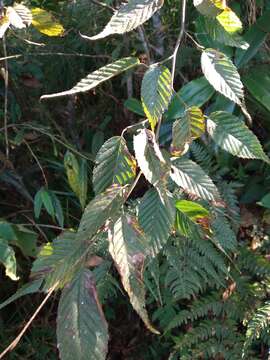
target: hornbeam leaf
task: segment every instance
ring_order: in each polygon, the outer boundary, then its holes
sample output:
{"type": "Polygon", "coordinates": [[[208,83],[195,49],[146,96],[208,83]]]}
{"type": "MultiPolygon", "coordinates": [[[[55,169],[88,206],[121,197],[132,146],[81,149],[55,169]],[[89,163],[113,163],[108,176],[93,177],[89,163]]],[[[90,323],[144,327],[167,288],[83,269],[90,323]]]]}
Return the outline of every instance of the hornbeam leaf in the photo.
{"type": "Polygon", "coordinates": [[[163,196],[161,200],[160,193],[153,188],[146,192],[139,205],[138,210],[138,220],[140,225],[146,234],[151,240],[151,244],[153,247],[154,253],[158,253],[161,248],[165,245],[170,235],[170,231],[174,222],[175,214],[174,200],[171,195],[167,191],[167,196],[163,196]]]}
{"type": "Polygon", "coordinates": [[[92,273],[88,270],[81,270],[70,284],[67,285],[62,292],[58,308],[57,323],[57,338],[60,355],[61,360],[72,360],[76,359],[85,360],[105,360],[107,353],[109,336],[108,333],[108,326],[98,299],[96,288],[92,273]]]}
{"type": "Polygon", "coordinates": [[[176,209],[183,213],[189,218],[193,221],[195,221],[202,218],[209,217],[209,211],[203,207],[203,206],[198,203],[192,201],[184,200],[177,200],[175,204],[176,209]]]}
{"type": "Polygon", "coordinates": [[[45,10],[40,8],[33,8],[32,10],[31,8],[32,18],[32,24],[39,32],[44,34],[48,36],[60,36],[63,34],[64,30],[63,26],[58,22],[57,22],[51,14],[45,10]]]}
{"type": "Polygon", "coordinates": [[[87,196],[88,181],[87,172],[87,167],[85,159],[78,161],[74,154],[69,151],[65,155],[64,160],[64,164],[69,184],[71,188],[79,199],[82,207],[84,209],[87,196]]]}
{"type": "Polygon", "coordinates": [[[173,125],[172,134],[172,139],[171,152],[174,156],[178,156],[182,154],[185,150],[187,145],[195,139],[200,137],[204,133],[205,129],[205,119],[203,114],[199,107],[194,106],[187,109],[186,110],[183,117],[180,119],[175,121],[173,125]]]}
{"type": "Polygon", "coordinates": [[[143,78],[141,89],[141,99],[144,111],[150,123],[152,130],[154,130],[156,124],[162,115],[167,109],[171,100],[173,94],[171,72],[164,66],[152,65],[146,72],[143,78]]]}
{"type": "Polygon", "coordinates": [[[118,185],[113,185],[104,192],[97,195],[87,206],[82,216],[78,230],[77,235],[78,241],[85,241],[91,239],[101,227],[105,225],[106,221],[110,218],[115,216],[123,204],[125,199],[124,200],[124,195],[126,188],[118,185]]]}
{"type": "Polygon", "coordinates": [[[126,3],[123,3],[120,7],[115,13],[112,17],[109,22],[105,27],[102,32],[92,37],[82,35],[83,38],[90,40],[95,40],[103,38],[108,36],[112,34],[123,34],[131,31],[141,25],[149,19],[155,12],[161,8],[163,4],[163,0],[130,0],[126,3]]]}
{"type": "Polygon", "coordinates": [[[203,31],[207,32],[213,40],[229,46],[236,47],[243,49],[247,49],[249,48],[249,44],[237,33],[228,33],[216,18],[208,18],[201,16],[199,19],[200,25],[203,29],[203,31]]]}
{"type": "Polygon", "coordinates": [[[235,156],[242,158],[259,159],[264,161],[270,164],[270,160],[264,152],[262,147],[259,141],[255,135],[249,129],[244,123],[235,116],[229,113],[223,111],[219,111],[210,114],[207,123],[207,130],[212,139],[218,144],[221,148],[235,156]]]}
{"type": "Polygon", "coordinates": [[[32,267],[32,274],[34,278],[38,277],[45,278],[45,282],[42,290],[49,290],[55,283],[59,282],[58,288],[61,288],[72,279],[77,270],[81,267],[81,263],[78,262],[85,250],[84,244],[76,240],[76,232],[65,231],[56,238],[52,243],[48,243],[43,246],[39,254],[32,267]]]}
{"type": "Polygon", "coordinates": [[[33,17],[31,11],[27,7],[22,4],[15,4],[13,7],[13,8],[19,16],[24,24],[28,26],[30,26],[32,22],[33,17]]]}
{"type": "Polygon", "coordinates": [[[179,186],[185,190],[188,194],[199,197],[206,200],[215,201],[220,199],[220,196],[216,187],[210,177],[203,171],[201,167],[192,161],[186,158],[182,157],[173,161],[170,175],[173,181],[179,186]]]}
{"type": "Polygon", "coordinates": [[[132,57],[126,57],[128,58],[123,58],[116,61],[110,64],[106,65],[95,71],[91,73],[85,78],[79,81],[72,89],[65,91],[53,94],[45,95],[41,96],[41,100],[51,98],[58,97],[75,94],[88,91],[94,88],[100,84],[125,71],[139,64],[140,62],[138,58],[132,57]]]}
{"type": "Polygon", "coordinates": [[[206,78],[209,82],[215,89],[223,95],[239,105],[242,106],[241,101],[244,97],[243,85],[241,81],[240,76],[235,66],[229,58],[224,54],[216,50],[212,49],[207,49],[202,53],[201,60],[201,64],[203,72],[206,78]]]}
{"type": "Polygon", "coordinates": [[[93,171],[93,180],[94,190],[96,194],[101,192],[113,184],[125,185],[130,183],[134,178],[136,174],[136,161],[132,155],[129,152],[124,137],[116,136],[111,138],[103,144],[98,153],[96,159],[96,165],[93,171]]]}
{"type": "Polygon", "coordinates": [[[223,10],[223,12],[216,17],[217,20],[220,24],[225,30],[227,32],[231,34],[233,34],[241,32],[243,28],[241,20],[238,17],[228,6],[227,8],[223,10]]]}
{"type": "Polygon", "coordinates": [[[0,238],[0,264],[3,264],[5,268],[5,273],[10,279],[15,281],[19,279],[19,277],[17,277],[16,270],[17,267],[16,264],[15,252],[12,247],[10,247],[6,241],[4,239],[0,238]]]}
{"type": "Polygon", "coordinates": [[[197,9],[200,12],[204,15],[211,17],[215,17],[221,13],[226,7],[226,2],[223,0],[193,0],[194,5],[197,9]]]}
{"type": "Polygon", "coordinates": [[[155,134],[151,131],[146,129],[142,129],[134,137],[134,146],[135,156],[137,160],[139,166],[146,179],[153,185],[157,187],[163,182],[165,181],[169,173],[169,166],[166,161],[162,154],[158,145],[155,139],[155,134]]]}
{"type": "Polygon", "coordinates": [[[145,297],[145,288],[143,282],[143,275],[144,265],[146,257],[148,244],[148,240],[138,225],[137,220],[133,217],[123,214],[114,225],[113,229],[109,233],[109,251],[115,263],[121,278],[123,286],[129,296],[131,304],[143,321],[148,329],[157,335],[159,333],[151,324],[146,310],[145,297]]]}

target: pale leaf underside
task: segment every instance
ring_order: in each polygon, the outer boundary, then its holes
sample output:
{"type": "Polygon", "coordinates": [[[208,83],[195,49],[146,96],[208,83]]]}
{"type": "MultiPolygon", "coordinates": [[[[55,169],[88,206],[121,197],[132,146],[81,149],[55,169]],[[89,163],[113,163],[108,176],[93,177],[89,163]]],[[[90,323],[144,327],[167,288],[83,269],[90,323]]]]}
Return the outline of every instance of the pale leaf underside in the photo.
{"type": "Polygon", "coordinates": [[[201,64],[203,72],[206,78],[209,82],[215,89],[223,95],[241,106],[244,96],[243,85],[241,81],[240,76],[235,66],[229,58],[224,54],[216,50],[212,49],[207,49],[202,53],[201,60],[201,64]]]}
{"type": "Polygon", "coordinates": [[[94,88],[100,84],[125,71],[139,64],[140,62],[138,58],[132,57],[123,58],[118,60],[113,63],[106,65],[95,71],[91,73],[85,78],[79,81],[72,89],[65,91],[53,94],[45,95],[41,96],[41,99],[45,99],[64,96],[68,95],[72,95],[83,92],[86,92],[94,88]]]}
{"type": "Polygon", "coordinates": [[[118,10],[117,10],[103,30],[103,31],[96,35],[91,37],[86,36],[82,35],[83,38],[90,40],[95,40],[103,38],[108,36],[112,34],[123,34],[131,31],[141,25],[149,19],[155,12],[161,8],[163,4],[163,0],[130,0],[126,3],[123,3],[118,10]]]}

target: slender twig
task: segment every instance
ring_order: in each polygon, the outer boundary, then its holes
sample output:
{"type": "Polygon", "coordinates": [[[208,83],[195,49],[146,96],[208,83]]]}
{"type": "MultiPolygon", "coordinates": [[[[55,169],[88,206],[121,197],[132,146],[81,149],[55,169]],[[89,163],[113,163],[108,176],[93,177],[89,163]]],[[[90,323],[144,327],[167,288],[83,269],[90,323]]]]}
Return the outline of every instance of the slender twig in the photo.
{"type": "Polygon", "coordinates": [[[172,88],[174,84],[174,81],[176,65],[177,54],[183,37],[185,30],[186,11],[186,6],[187,0],[182,0],[182,6],[181,23],[180,30],[176,43],[172,57],[172,72],[171,70],[172,76],[172,88]]]}
{"type": "Polygon", "coordinates": [[[115,9],[109,5],[96,0],[92,0],[90,1],[96,5],[109,9],[111,11],[115,12],[115,9]]]}
{"type": "Polygon", "coordinates": [[[151,62],[150,63],[151,56],[150,52],[149,43],[145,33],[144,28],[143,26],[139,26],[138,29],[139,36],[143,46],[145,52],[147,57],[147,61],[149,65],[151,62]]]}
{"type": "Polygon", "coordinates": [[[142,173],[142,171],[140,171],[134,181],[127,195],[126,196],[125,201],[127,201],[127,199],[128,199],[135,188],[137,184],[141,177],[142,173]]]}
{"type": "Polygon", "coordinates": [[[0,359],[3,359],[6,354],[11,351],[17,346],[19,342],[38,314],[43,307],[46,303],[54,291],[57,287],[58,286],[58,282],[53,285],[44,299],[38,307],[34,313],[24,327],[17,337],[13,340],[10,344],[0,355],[0,359]]]}
{"type": "Polygon", "coordinates": [[[5,89],[4,98],[4,122],[5,136],[6,154],[6,158],[9,159],[9,148],[8,129],[8,87],[9,79],[8,64],[7,55],[6,42],[6,38],[4,34],[2,41],[3,45],[4,63],[4,73],[5,71],[4,78],[5,89]]]}
{"type": "Polygon", "coordinates": [[[37,157],[30,146],[26,140],[23,140],[24,143],[27,147],[29,151],[33,157],[41,171],[46,187],[48,187],[48,182],[44,171],[37,157]]]}

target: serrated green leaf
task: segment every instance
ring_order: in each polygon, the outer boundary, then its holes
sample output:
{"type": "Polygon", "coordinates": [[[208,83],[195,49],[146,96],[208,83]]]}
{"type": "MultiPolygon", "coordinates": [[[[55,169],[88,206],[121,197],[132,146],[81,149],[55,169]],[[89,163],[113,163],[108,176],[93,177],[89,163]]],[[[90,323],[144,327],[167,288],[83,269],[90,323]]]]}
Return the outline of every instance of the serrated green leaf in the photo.
{"type": "Polygon", "coordinates": [[[257,67],[253,67],[248,73],[243,76],[243,82],[246,87],[252,96],[270,112],[270,82],[269,67],[259,66],[257,67]]]}
{"type": "Polygon", "coordinates": [[[106,65],[95,71],[91,73],[85,78],[78,82],[72,89],[65,91],[53,94],[45,95],[41,96],[41,100],[51,98],[64,96],[69,95],[73,95],[79,93],[88,91],[94,88],[100,84],[129,69],[139,64],[140,62],[138,58],[132,57],[126,57],[128,58],[123,58],[116,61],[110,64],[106,65]]]}
{"type": "Polygon", "coordinates": [[[124,106],[130,111],[140,116],[145,117],[145,114],[141,103],[138,99],[134,98],[130,97],[132,98],[128,98],[124,103],[124,106]]]}
{"type": "Polygon", "coordinates": [[[215,201],[220,199],[220,197],[217,189],[210,177],[203,171],[201,167],[192,161],[186,158],[182,157],[173,161],[170,175],[173,181],[179,186],[185,190],[188,194],[199,197],[206,200],[215,201]]]}
{"type": "Polygon", "coordinates": [[[159,333],[151,324],[146,310],[145,295],[145,290],[143,282],[143,277],[144,263],[146,258],[148,243],[148,241],[139,227],[136,218],[123,214],[115,223],[109,234],[109,251],[115,263],[121,278],[123,286],[129,296],[130,301],[133,307],[145,324],[148,329],[154,333],[159,334],[159,333]]]}
{"type": "Polygon", "coordinates": [[[136,161],[133,156],[129,153],[126,142],[122,136],[116,136],[111,138],[103,144],[97,155],[96,160],[96,165],[93,171],[93,184],[95,193],[97,194],[105,190],[111,185],[114,184],[123,185],[130,184],[134,178],[136,174],[136,161]]]}
{"type": "Polygon", "coordinates": [[[85,160],[83,159],[79,162],[76,157],[72,152],[68,151],[65,155],[64,160],[64,164],[69,184],[71,188],[80,200],[81,206],[83,209],[85,206],[87,195],[88,182],[87,171],[87,165],[85,160]]]}
{"type": "Polygon", "coordinates": [[[172,137],[171,152],[173,156],[178,156],[182,154],[185,150],[187,145],[195,139],[199,138],[205,131],[205,119],[203,114],[199,107],[194,106],[185,110],[184,116],[180,119],[175,121],[173,125],[172,133],[172,137]]]}
{"type": "Polygon", "coordinates": [[[223,95],[236,103],[240,105],[244,97],[243,85],[241,81],[240,76],[235,66],[229,58],[224,54],[216,50],[212,49],[207,49],[202,53],[201,60],[201,64],[203,72],[206,78],[209,82],[215,89],[223,95]]]}
{"type": "Polygon", "coordinates": [[[163,182],[166,181],[169,171],[169,166],[166,161],[162,154],[158,145],[155,139],[155,134],[151,131],[146,129],[142,129],[134,136],[133,140],[135,155],[137,161],[139,166],[145,177],[150,183],[157,187],[163,182]]]}
{"type": "Polygon", "coordinates": [[[169,105],[173,93],[172,84],[172,80],[170,71],[164,66],[152,65],[146,72],[143,78],[141,89],[141,99],[143,108],[146,115],[153,131],[158,121],[162,115],[167,109],[169,105]]]}
{"type": "Polygon", "coordinates": [[[110,218],[113,218],[117,213],[123,204],[125,200],[124,195],[125,195],[126,187],[122,187],[118,185],[113,185],[104,192],[97,195],[86,207],[81,219],[77,234],[77,239],[81,242],[91,239],[101,227],[105,225],[106,221],[110,218]]]}
{"type": "Polygon", "coordinates": [[[260,143],[256,136],[249,129],[244,123],[235,116],[229,113],[221,111],[211,113],[207,122],[207,130],[212,139],[223,149],[229,152],[233,155],[243,158],[260,159],[268,163],[270,162],[270,160],[264,152],[260,143]]]}
{"type": "Polygon", "coordinates": [[[40,8],[33,8],[31,9],[32,17],[32,25],[40,32],[48,36],[60,36],[63,34],[64,30],[63,26],[58,22],[57,22],[51,14],[45,10],[40,8]]]}
{"type": "Polygon", "coordinates": [[[59,282],[58,288],[60,288],[70,281],[76,272],[83,264],[83,254],[87,245],[76,240],[76,232],[65,231],[56,238],[52,243],[48,243],[43,246],[37,258],[34,263],[31,271],[33,276],[37,277],[45,278],[45,282],[42,290],[49,290],[55,283],[59,282]]]}
{"type": "Polygon", "coordinates": [[[14,250],[10,247],[6,241],[0,238],[0,264],[3,264],[5,268],[5,273],[10,279],[15,281],[19,279],[17,276],[16,269],[16,261],[15,254],[14,250]]]}
{"type": "Polygon", "coordinates": [[[213,239],[216,243],[223,251],[227,252],[227,251],[231,252],[236,250],[237,246],[237,240],[236,236],[229,223],[225,216],[219,215],[221,214],[216,214],[212,220],[211,223],[211,227],[213,239]]]}
{"type": "Polygon", "coordinates": [[[200,21],[199,26],[202,26],[203,28],[209,35],[213,40],[225,45],[235,47],[241,48],[245,50],[248,49],[249,45],[238,33],[229,33],[224,29],[220,23],[216,18],[211,18],[201,17],[197,20],[200,21]]]}
{"type": "Polygon", "coordinates": [[[210,216],[209,215],[209,211],[203,207],[203,206],[198,203],[192,201],[184,200],[177,200],[175,204],[176,209],[177,209],[188,216],[192,221],[197,221],[195,220],[199,219],[210,216]]]}
{"type": "Polygon", "coordinates": [[[131,31],[141,25],[149,19],[155,12],[161,8],[163,4],[163,0],[130,0],[126,3],[122,3],[120,7],[114,14],[102,32],[94,36],[90,37],[83,35],[81,37],[91,40],[95,40],[103,38],[108,36],[112,34],[123,34],[131,31]]]}
{"type": "Polygon", "coordinates": [[[167,192],[167,196],[161,199],[159,191],[158,193],[154,188],[148,190],[140,202],[138,209],[138,220],[140,225],[146,234],[151,240],[151,244],[154,250],[154,253],[158,253],[163,247],[166,243],[170,235],[171,229],[174,223],[175,214],[174,201],[172,197],[167,192]]]}
{"type": "Polygon", "coordinates": [[[98,299],[95,284],[92,273],[88,270],[81,270],[68,286],[67,284],[62,292],[58,308],[57,321],[57,338],[59,351],[61,360],[72,360],[76,359],[85,360],[105,360],[107,352],[109,336],[108,333],[108,326],[98,299]]]}
{"type": "Polygon", "coordinates": [[[223,12],[216,17],[217,20],[224,29],[224,30],[230,34],[233,34],[241,32],[243,28],[241,20],[238,17],[229,7],[227,7],[222,11],[223,12]]]}
{"type": "Polygon", "coordinates": [[[26,295],[32,294],[38,292],[40,288],[43,281],[43,279],[38,279],[24,285],[16,291],[16,293],[11,296],[6,300],[0,304],[0,310],[4,308],[6,306],[20,298],[26,295]]]}
{"type": "Polygon", "coordinates": [[[193,0],[193,3],[194,5],[197,9],[200,12],[204,15],[211,17],[215,17],[221,13],[226,6],[226,5],[223,0],[193,0]]]}

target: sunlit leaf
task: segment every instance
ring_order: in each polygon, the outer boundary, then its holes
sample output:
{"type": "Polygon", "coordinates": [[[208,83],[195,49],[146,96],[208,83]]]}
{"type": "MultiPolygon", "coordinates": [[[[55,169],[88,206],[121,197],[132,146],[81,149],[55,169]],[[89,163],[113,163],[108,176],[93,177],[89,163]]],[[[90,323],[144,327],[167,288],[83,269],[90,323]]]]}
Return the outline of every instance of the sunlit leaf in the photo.
{"type": "Polygon", "coordinates": [[[216,187],[210,177],[203,171],[201,167],[194,162],[188,159],[182,157],[177,159],[172,162],[172,167],[170,176],[175,183],[186,191],[189,195],[194,195],[203,199],[212,201],[217,200],[220,198],[218,191],[216,187]]]}
{"type": "Polygon", "coordinates": [[[133,156],[129,152],[126,143],[123,137],[115,136],[106,141],[100,149],[97,155],[96,160],[96,165],[93,171],[93,181],[94,189],[96,194],[106,190],[110,185],[114,184],[125,185],[130,183],[134,178],[136,174],[136,161],[133,156]]]}
{"type": "Polygon", "coordinates": [[[193,0],[194,5],[197,9],[199,11],[204,15],[208,16],[215,17],[223,11],[226,7],[226,2],[223,0],[193,0]]]}
{"type": "Polygon", "coordinates": [[[242,31],[242,23],[240,19],[238,17],[231,9],[227,7],[227,8],[223,10],[223,12],[216,17],[217,20],[220,24],[225,30],[227,32],[231,34],[234,34],[242,31]]]}
{"type": "Polygon", "coordinates": [[[68,151],[64,158],[64,163],[68,179],[69,184],[71,188],[77,196],[79,198],[82,208],[84,208],[86,203],[88,183],[87,170],[87,166],[85,160],[83,159],[79,161],[74,154],[68,151]]]}
{"type": "Polygon", "coordinates": [[[143,282],[143,275],[144,267],[147,251],[148,241],[141,229],[139,227],[136,219],[128,215],[122,215],[114,225],[113,229],[111,229],[109,236],[109,251],[116,265],[118,271],[121,277],[122,283],[124,288],[128,294],[132,305],[135,310],[144,322],[147,328],[154,333],[158,334],[159,333],[151,324],[146,310],[145,295],[145,290],[143,282]]]}
{"type": "Polygon", "coordinates": [[[57,22],[51,14],[45,10],[40,8],[33,8],[31,9],[32,17],[32,25],[40,32],[48,36],[60,36],[63,34],[64,30],[63,26],[58,22],[57,22]]]}
{"type": "Polygon", "coordinates": [[[220,93],[234,102],[240,105],[244,97],[243,85],[241,81],[240,76],[235,66],[229,58],[224,54],[216,50],[212,49],[207,49],[202,53],[201,60],[201,64],[203,72],[206,78],[213,87],[220,93]]]}
{"type": "Polygon", "coordinates": [[[200,137],[205,131],[205,119],[203,114],[199,107],[194,106],[186,110],[182,118],[174,122],[172,132],[172,137],[171,152],[174,156],[178,156],[182,154],[185,150],[187,145],[195,139],[200,137]]]}
{"type": "Polygon", "coordinates": [[[203,207],[203,206],[198,203],[186,200],[177,200],[175,204],[175,207],[180,211],[188,216],[191,220],[195,220],[209,216],[209,211],[203,207]]]}
{"type": "Polygon", "coordinates": [[[69,95],[78,94],[76,93],[86,92],[94,88],[100,84],[125,71],[139,64],[140,62],[138,58],[132,57],[123,58],[118,60],[113,63],[106,65],[95,71],[91,73],[85,78],[79,81],[72,89],[65,91],[53,94],[45,95],[41,96],[41,99],[45,99],[64,96],[69,95]]]}
{"type": "Polygon", "coordinates": [[[1,238],[0,239],[0,264],[3,264],[5,268],[5,273],[10,279],[15,281],[19,279],[17,276],[16,269],[16,261],[15,254],[14,250],[10,247],[6,241],[1,238]]]}
{"type": "Polygon", "coordinates": [[[264,152],[260,143],[256,136],[253,133],[242,121],[235,116],[229,113],[221,111],[211,113],[207,122],[207,130],[209,134],[216,143],[224,150],[229,152],[233,155],[241,158],[260,159],[268,163],[270,162],[270,160],[264,152]]]}
{"type": "Polygon", "coordinates": [[[166,161],[155,139],[155,134],[151,131],[146,129],[142,129],[134,136],[133,140],[135,155],[137,161],[139,166],[145,177],[150,183],[157,187],[158,187],[160,183],[164,182],[169,172],[169,166],[166,161]]]}
{"type": "Polygon", "coordinates": [[[141,99],[143,108],[146,115],[150,123],[152,130],[154,130],[156,124],[161,117],[163,113],[167,110],[169,104],[173,93],[172,86],[172,80],[170,71],[164,66],[152,65],[146,72],[143,78],[141,89],[141,99]]]}
{"type": "Polygon", "coordinates": [[[149,19],[157,10],[161,8],[163,4],[163,0],[130,0],[127,2],[122,3],[119,9],[115,13],[110,20],[102,32],[94,36],[90,37],[83,35],[83,39],[84,38],[91,40],[95,40],[103,38],[108,36],[112,34],[122,34],[130,31],[136,28],[141,25],[149,19]]]}

